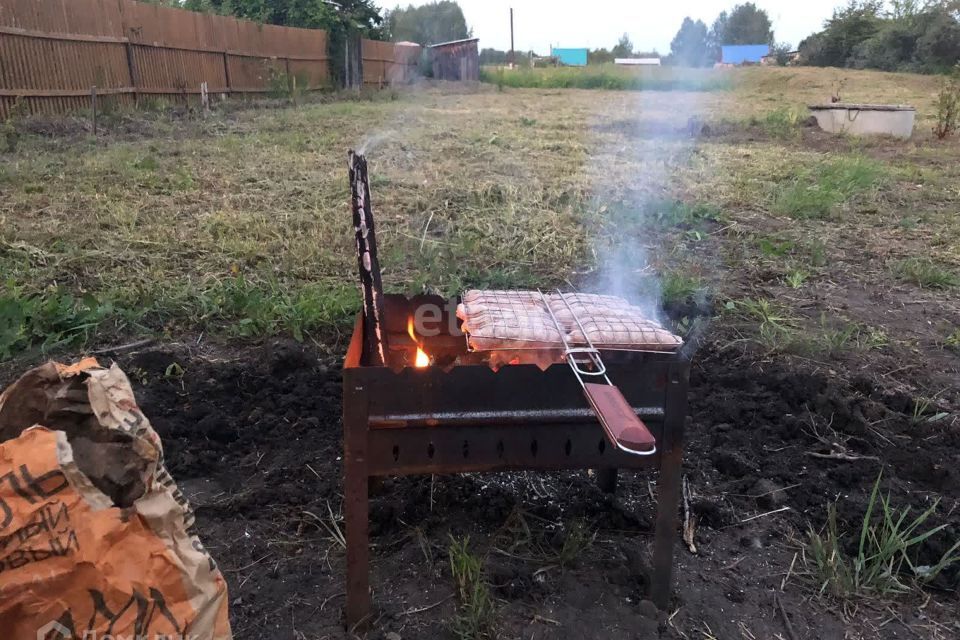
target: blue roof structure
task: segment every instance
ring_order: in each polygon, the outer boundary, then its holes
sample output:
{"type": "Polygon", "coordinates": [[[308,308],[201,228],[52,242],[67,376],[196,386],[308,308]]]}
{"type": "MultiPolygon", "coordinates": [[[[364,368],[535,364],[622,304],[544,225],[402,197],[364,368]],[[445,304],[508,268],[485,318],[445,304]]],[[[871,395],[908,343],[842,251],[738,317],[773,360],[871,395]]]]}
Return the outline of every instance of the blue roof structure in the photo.
{"type": "Polygon", "coordinates": [[[588,48],[552,48],[551,55],[558,59],[560,63],[568,66],[586,66],[588,61],[588,48]]]}
{"type": "Polygon", "coordinates": [[[726,64],[760,63],[762,58],[769,54],[770,48],[768,44],[757,44],[753,45],[721,45],[722,55],[721,62],[726,64]]]}

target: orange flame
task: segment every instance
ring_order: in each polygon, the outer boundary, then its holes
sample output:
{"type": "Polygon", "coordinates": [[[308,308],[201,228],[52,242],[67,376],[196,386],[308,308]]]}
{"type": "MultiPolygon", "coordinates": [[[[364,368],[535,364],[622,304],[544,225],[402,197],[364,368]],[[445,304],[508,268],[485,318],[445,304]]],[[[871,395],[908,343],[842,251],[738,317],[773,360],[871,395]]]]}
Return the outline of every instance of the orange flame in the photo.
{"type": "Polygon", "coordinates": [[[408,320],[407,333],[417,345],[416,354],[414,364],[415,367],[420,368],[430,366],[430,358],[422,349],[414,331],[414,321],[412,315],[408,320]]]}

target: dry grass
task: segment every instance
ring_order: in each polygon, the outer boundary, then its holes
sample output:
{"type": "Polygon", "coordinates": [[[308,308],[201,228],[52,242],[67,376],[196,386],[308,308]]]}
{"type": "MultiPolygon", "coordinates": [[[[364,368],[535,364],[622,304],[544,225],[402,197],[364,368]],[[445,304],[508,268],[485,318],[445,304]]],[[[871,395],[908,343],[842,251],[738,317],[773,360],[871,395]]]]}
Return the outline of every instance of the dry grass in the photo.
{"type": "MultiPolygon", "coordinates": [[[[793,297],[782,304],[803,306],[801,295],[823,282],[889,280],[891,264],[920,255],[955,271],[960,259],[960,222],[955,218],[960,151],[955,141],[935,142],[929,132],[936,79],[919,76],[815,69],[748,69],[725,73],[733,90],[709,92],[625,92],[483,88],[465,92],[433,89],[375,100],[311,104],[293,108],[241,110],[204,119],[172,120],[166,115],[143,116],[136,127],[94,142],[81,135],[50,140],[23,130],[17,150],[0,159],[0,358],[36,345],[76,344],[105,333],[215,331],[244,336],[287,333],[303,338],[344,325],[357,306],[345,167],[346,149],[365,146],[370,159],[386,287],[392,291],[452,293],[471,286],[600,285],[651,297],[690,298],[709,288],[722,298],[756,298],[744,281],[766,272],[793,297]],[[826,99],[842,76],[845,100],[910,102],[919,106],[918,133],[913,142],[835,140],[832,144],[793,133],[796,119],[768,115],[826,99]],[[697,140],[688,135],[691,117],[727,128],[697,140]],[[768,236],[791,245],[786,255],[767,255],[761,241],[768,236]],[[818,214],[787,218],[797,208],[818,214]],[[661,292],[659,274],[669,274],[661,292]]],[[[949,310],[957,307],[955,290],[936,292],[949,310]]]]}

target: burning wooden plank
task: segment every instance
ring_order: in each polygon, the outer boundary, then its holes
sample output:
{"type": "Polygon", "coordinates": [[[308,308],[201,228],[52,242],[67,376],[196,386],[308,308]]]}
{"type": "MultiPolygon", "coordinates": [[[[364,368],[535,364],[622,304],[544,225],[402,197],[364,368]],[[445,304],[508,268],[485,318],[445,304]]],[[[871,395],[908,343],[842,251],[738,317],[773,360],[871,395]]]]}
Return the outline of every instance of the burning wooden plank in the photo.
{"type": "Polygon", "coordinates": [[[355,232],[359,272],[363,302],[364,330],[364,360],[369,366],[386,365],[388,347],[383,314],[384,309],[382,280],[378,258],[375,229],[371,202],[366,157],[351,150],[348,153],[349,179],[351,188],[351,202],[355,232]]]}

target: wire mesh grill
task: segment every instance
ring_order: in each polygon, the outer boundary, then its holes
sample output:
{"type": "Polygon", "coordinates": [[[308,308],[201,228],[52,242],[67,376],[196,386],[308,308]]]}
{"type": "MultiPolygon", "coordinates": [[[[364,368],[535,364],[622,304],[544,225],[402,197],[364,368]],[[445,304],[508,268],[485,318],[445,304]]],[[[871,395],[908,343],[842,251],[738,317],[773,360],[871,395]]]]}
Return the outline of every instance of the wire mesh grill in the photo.
{"type": "Polygon", "coordinates": [[[556,317],[568,344],[581,346],[592,342],[597,349],[640,351],[675,351],[683,341],[654,320],[646,318],[641,309],[616,296],[583,293],[545,294],[535,291],[471,290],[464,294],[456,312],[463,322],[463,331],[468,334],[468,346],[478,351],[563,348],[564,342],[551,316],[550,310],[556,317]]]}

